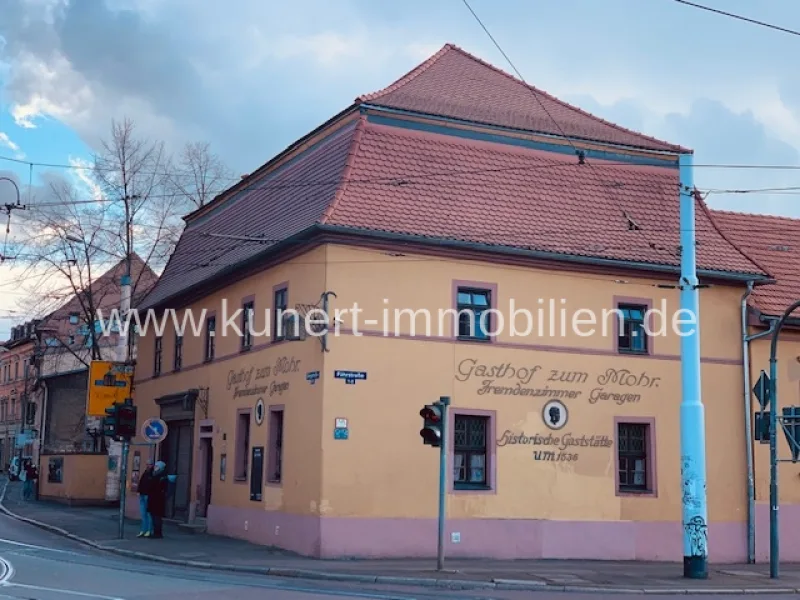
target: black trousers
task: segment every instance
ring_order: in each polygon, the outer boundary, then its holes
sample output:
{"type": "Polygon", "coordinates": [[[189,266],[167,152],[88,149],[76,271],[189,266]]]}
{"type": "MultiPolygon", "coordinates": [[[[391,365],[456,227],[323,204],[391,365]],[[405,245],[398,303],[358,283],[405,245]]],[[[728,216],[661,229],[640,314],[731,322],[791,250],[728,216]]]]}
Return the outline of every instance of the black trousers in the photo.
{"type": "Polygon", "coordinates": [[[162,537],[163,533],[162,534],[163,520],[163,516],[154,514],[152,515],[153,525],[153,537],[162,537]]]}

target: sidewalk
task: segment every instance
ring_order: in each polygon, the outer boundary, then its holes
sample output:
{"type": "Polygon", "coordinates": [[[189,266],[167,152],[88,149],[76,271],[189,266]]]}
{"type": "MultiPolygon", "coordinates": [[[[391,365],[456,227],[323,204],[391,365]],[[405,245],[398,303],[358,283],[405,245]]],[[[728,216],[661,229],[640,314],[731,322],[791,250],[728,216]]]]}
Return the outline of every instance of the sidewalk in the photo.
{"type": "Polygon", "coordinates": [[[693,593],[800,593],[800,565],[782,565],[780,580],[770,580],[768,564],[712,566],[708,581],[683,580],[681,564],[566,560],[489,560],[445,559],[445,572],[436,572],[434,560],[321,560],[302,557],[279,550],[228,538],[186,532],[173,525],[165,524],[165,539],[159,540],[136,538],[138,522],[126,521],[126,539],[118,539],[118,511],[112,508],[79,508],[34,501],[22,502],[18,483],[10,483],[2,501],[3,512],[103,550],[144,559],[195,567],[264,574],[273,576],[427,586],[467,589],[520,589],[562,591],[602,591],[633,594],[650,593],[682,594],[693,593]]]}

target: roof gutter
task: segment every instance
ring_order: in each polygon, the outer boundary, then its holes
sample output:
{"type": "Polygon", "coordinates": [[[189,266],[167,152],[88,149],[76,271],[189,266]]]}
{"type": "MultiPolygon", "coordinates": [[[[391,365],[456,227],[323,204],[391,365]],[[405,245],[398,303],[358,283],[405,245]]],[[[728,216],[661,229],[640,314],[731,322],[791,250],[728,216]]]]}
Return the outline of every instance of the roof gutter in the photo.
{"type": "MultiPolygon", "coordinates": [[[[599,267],[635,270],[668,274],[677,276],[680,272],[679,266],[664,265],[635,261],[625,261],[517,248],[472,242],[378,231],[333,225],[316,224],[280,241],[268,246],[262,251],[247,259],[216,272],[212,277],[164,298],[153,304],[145,302],[139,305],[138,310],[156,310],[207,285],[210,290],[218,289],[222,286],[212,284],[253,266],[271,256],[311,240],[317,234],[338,234],[402,244],[413,244],[451,248],[458,250],[469,250],[480,253],[512,256],[553,262],[557,261],[580,265],[599,267]]],[[[698,269],[698,276],[739,283],[769,281],[768,277],[754,274],[698,269]]]]}
{"type": "MultiPolygon", "coordinates": [[[[589,266],[612,268],[619,268],[679,275],[681,267],[636,261],[629,261],[525,249],[456,240],[377,231],[332,225],[318,225],[317,229],[324,232],[344,234],[401,243],[414,243],[422,245],[432,245],[492,254],[498,254],[551,261],[558,261],[589,266]]],[[[698,269],[698,274],[710,278],[742,283],[753,281],[768,281],[767,276],[749,273],[740,273],[702,269],[698,269]]]]}

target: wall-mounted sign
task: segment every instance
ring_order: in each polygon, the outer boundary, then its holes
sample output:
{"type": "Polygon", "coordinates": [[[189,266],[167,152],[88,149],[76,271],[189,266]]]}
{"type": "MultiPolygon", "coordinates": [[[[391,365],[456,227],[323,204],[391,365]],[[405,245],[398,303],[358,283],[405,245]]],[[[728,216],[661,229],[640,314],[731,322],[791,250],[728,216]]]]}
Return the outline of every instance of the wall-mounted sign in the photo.
{"type": "Polygon", "coordinates": [[[260,426],[263,422],[264,418],[264,403],[263,398],[259,398],[256,403],[255,408],[255,420],[256,424],[260,426]]]}
{"type": "Polygon", "coordinates": [[[546,369],[540,365],[528,365],[516,366],[511,363],[483,364],[476,359],[463,359],[456,367],[455,380],[466,383],[475,380],[478,395],[491,395],[571,399],[587,398],[589,404],[595,404],[599,402],[612,402],[619,405],[639,402],[642,398],[641,392],[660,387],[661,378],[651,375],[644,371],[636,372],[626,369],[607,368],[601,373],[592,376],[589,372],[554,369],[546,369]]]}
{"type": "Polygon", "coordinates": [[[355,384],[356,380],[367,380],[367,372],[360,372],[340,370],[336,370],[334,374],[335,378],[340,379],[344,379],[346,384],[355,384]]]}
{"type": "Polygon", "coordinates": [[[233,398],[259,396],[267,394],[271,396],[280,395],[289,389],[289,383],[285,381],[277,381],[276,378],[299,371],[301,361],[293,357],[282,356],[277,359],[274,365],[256,366],[229,371],[227,382],[227,391],[233,391],[233,398]],[[266,380],[273,379],[271,382],[266,380]]]}
{"type": "Polygon", "coordinates": [[[306,381],[308,381],[313,386],[320,377],[320,372],[318,371],[313,371],[306,374],[306,381]]]}
{"type": "Polygon", "coordinates": [[[348,420],[345,418],[335,418],[334,439],[339,440],[347,440],[349,436],[348,420]]]}
{"type": "Polygon", "coordinates": [[[527,435],[523,432],[515,433],[507,429],[497,441],[497,447],[516,446],[531,446],[543,448],[533,450],[533,459],[539,461],[562,462],[577,462],[582,455],[578,453],[578,449],[599,448],[610,448],[615,444],[610,436],[602,434],[585,434],[581,435],[569,433],[561,435],[555,435],[551,433],[527,435]]]}
{"type": "Polygon", "coordinates": [[[543,421],[547,427],[553,430],[558,430],[563,428],[566,424],[568,420],[568,410],[566,406],[558,400],[550,400],[544,405],[542,413],[543,421]]]}
{"type": "Polygon", "coordinates": [[[250,483],[251,481],[250,498],[251,501],[262,501],[263,479],[264,468],[263,461],[264,447],[253,447],[252,452],[250,483]]]}

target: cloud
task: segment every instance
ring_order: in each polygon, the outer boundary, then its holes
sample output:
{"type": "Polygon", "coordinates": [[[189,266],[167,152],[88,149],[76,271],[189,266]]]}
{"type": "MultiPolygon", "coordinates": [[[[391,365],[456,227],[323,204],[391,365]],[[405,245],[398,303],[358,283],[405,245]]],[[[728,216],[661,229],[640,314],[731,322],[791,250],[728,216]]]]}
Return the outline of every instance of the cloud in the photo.
{"type": "Polygon", "coordinates": [[[25,158],[25,153],[21,151],[19,145],[13,142],[6,133],[0,131],[0,148],[5,148],[9,149],[14,153],[14,157],[21,160],[25,158]]]}
{"type": "Polygon", "coordinates": [[[76,167],[72,171],[73,178],[77,189],[81,191],[85,190],[86,199],[96,200],[104,198],[101,188],[91,176],[92,168],[92,163],[83,159],[69,157],[69,163],[72,167],[76,167]]]}
{"type": "MultiPolygon", "coordinates": [[[[31,128],[42,118],[56,118],[75,130],[92,149],[107,135],[111,119],[130,115],[143,135],[163,139],[172,151],[188,140],[205,140],[238,172],[248,172],[351,103],[355,96],[382,88],[451,41],[508,71],[510,67],[466,9],[458,4],[409,0],[401,5],[360,0],[308,0],[302,3],[266,3],[261,0],[238,0],[234,4],[180,0],[2,0],[0,63],[8,64],[5,93],[19,126],[31,128]]],[[[794,40],[760,28],[670,3],[649,3],[632,11],[629,0],[540,4],[514,0],[475,4],[474,8],[529,82],[590,110],[600,106],[600,115],[637,130],[694,147],[709,162],[722,162],[735,145],[754,162],[766,162],[769,157],[796,160],[791,151],[800,148],[800,90],[794,82],[794,40]],[[676,30],[687,43],[674,44],[676,30]]],[[[787,178],[775,173],[725,175],[713,180],[715,186],[780,183],[787,178]]],[[[786,4],[763,14],[777,23],[800,19],[800,5],[786,4]]],[[[730,10],[748,12],[747,0],[730,0],[730,10]]]]}

